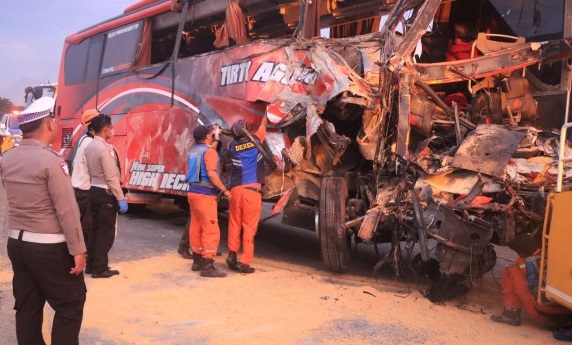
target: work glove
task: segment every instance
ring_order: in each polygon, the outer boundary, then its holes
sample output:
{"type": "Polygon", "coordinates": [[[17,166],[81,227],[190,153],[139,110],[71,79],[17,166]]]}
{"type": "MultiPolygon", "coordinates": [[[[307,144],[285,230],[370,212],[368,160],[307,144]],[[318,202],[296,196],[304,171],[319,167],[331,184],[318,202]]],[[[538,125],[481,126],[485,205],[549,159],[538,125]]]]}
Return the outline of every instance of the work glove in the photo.
{"type": "Polygon", "coordinates": [[[128,204],[126,200],[124,199],[120,200],[118,200],[119,212],[119,213],[124,214],[128,211],[128,204]]]}
{"type": "Polygon", "coordinates": [[[214,125],[213,133],[214,139],[215,140],[220,140],[221,127],[217,125],[214,125]]]}

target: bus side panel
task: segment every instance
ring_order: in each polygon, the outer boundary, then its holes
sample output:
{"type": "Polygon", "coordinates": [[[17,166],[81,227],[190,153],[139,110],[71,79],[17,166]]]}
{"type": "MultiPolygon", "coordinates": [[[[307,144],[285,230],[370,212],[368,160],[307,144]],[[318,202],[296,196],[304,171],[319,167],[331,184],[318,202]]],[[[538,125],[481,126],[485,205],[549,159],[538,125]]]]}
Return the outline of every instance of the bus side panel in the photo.
{"type": "Polygon", "coordinates": [[[123,175],[124,187],[135,190],[142,190],[181,195],[185,195],[188,186],[185,182],[186,160],[190,148],[193,144],[192,130],[197,124],[197,115],[179,108],[173,108],[169,110],[130,113],[127,118],[126,165],[125,173],[123,175]]]}
{"type": "Polygon", "coordinates": [[[555,194],[551,219],[548,245],[548,249],[546,287],[546,297],[550,300],[558,303],[572,309],[572,256],[570,252],[570,245],[572,242],[572,227],[570,224],[570,205],[572,205],[572,192],[564,192],[555,194]]]}

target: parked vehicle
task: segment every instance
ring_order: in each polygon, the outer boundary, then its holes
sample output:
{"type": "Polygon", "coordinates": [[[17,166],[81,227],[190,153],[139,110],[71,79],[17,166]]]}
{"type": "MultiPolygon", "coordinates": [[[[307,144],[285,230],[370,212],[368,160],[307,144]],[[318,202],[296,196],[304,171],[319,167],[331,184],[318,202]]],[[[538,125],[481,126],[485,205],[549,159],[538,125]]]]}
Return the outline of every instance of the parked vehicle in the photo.
{"type": "Polygon", "coordinates": [[[4,114],[0,121],[0,137],[2,138],[1,145],[1,152],[3,153],[7,150],[15,146],[18,146],[22,138],[22,132],[19,127],[17,119],[13,115],[9,114],[4,114]]]}
{"type": "Polygon", "coordinates": [[[71,161],[79,137],[85,130],[78,121],[82,112],[92,107],[112,116],[115,128],[114,142],[122,162],[122,179],[130,203],[149,203],[163,196],[183,200],[188,186],[184,181],[186,156],[192,144],[192,128],[198,123],[217,123],[227,130],[234,121],[242,118],[254,129],[265,115],[270,123],[267,138],[268,173],[263,198],[277,203],[272,214],[284,213],[283,222],[314,229],[320,241],[323,260],[328,270],[343,271],[351,261],[351,244],[392,242],[392,250],[382,256],[375,269],[391,262],[397,275],[413,267],[402,260],[416,248],[421,251],[420,267],[438,261],[440,277],[478,277],[493,267],[496,258],[492,244],[506,245],[516,233],[540,231],[542,222],[544,191],[555,182],[550,168],[559,136],[546,128],[559,128],[570,111],[565,109],[570,73],[572,26],[565,18],[572,16],[571,4],[562,0],[552,0],[549,7],[533,1],[518,1],[519,13],[512,1],[491,0],[423,1],[340,1],[246,0],[177,1],[144,0],[126,9],[124,14],[67,37],[62,57],[56,113],[61,129],[56,148],[71,161]],[[439,242],[433,252],[427,245],[428,238],[439,242]],[[329,38],[317,37],[320,32],[329,32],[329,38]]]}
{"type": "Polygon", "coordinates": [[[51,97],[55,99],[57,96],[57,83],[45,83],[47,84],[42,84],[32,87],[33,86],[26,87],[25,91],[25,104],[24,108],[26,108],[32,104],[32,102],[42,97],[51,97]]]}

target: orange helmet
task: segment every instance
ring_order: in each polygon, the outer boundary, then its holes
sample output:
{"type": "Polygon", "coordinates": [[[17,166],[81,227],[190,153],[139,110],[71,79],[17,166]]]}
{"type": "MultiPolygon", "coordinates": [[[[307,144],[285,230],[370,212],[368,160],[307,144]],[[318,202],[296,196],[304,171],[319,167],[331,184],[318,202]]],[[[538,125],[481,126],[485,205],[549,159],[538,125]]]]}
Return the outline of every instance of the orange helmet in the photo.
{"type": "Polygon", "coordinates": [[[89,109],[84,112],[81,117],[81,122],[84,124],[90,124],[93,118],[94,118],[100,114],[98,110],[96,109],[89,109]]]}

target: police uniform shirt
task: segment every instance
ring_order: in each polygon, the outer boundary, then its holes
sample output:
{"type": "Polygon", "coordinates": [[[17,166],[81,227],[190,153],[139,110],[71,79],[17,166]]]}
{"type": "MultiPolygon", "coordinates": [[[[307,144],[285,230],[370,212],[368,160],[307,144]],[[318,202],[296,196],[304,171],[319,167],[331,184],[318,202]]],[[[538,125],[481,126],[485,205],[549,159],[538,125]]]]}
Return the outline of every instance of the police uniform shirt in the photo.
{"type": "Polygon", "coordinates": [[[23,139],[19,146],[9,150],[0,158],[0,173],[9,204],[8,219],[8,225],[10,230],[23,230],[36,233],[55,234],[64,234],[70,255],[75,255],[87,252],[81,227],[79,210],[75,198],[70,180],[68,166],[61,157],[38,141],[33,139],[23,139]]]}
{"type": "Polygon", "coordinates": [[[126,199],[121,188],[119,167],[117,165],[117,160],[115,151],[112,145],[108,144],[102,137],[96,136],[87,146],[85,150],[85,156],[89,173],[91,178],[90,181],[92,186],[98,186],[107,187],[115,197],[118,200],[126,199]]]}
{"type": "Polygon", "coordinates": [[[90,178],[84,153],[86,148],[94,139],[87,135],[85,135],[81,138],[73,163],[73,168],[71,180],[73,187],[83,190],[90,190],[90,178]]]}

